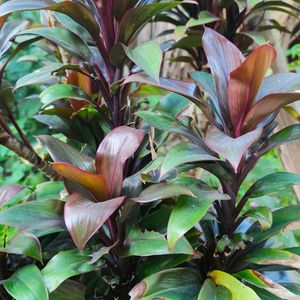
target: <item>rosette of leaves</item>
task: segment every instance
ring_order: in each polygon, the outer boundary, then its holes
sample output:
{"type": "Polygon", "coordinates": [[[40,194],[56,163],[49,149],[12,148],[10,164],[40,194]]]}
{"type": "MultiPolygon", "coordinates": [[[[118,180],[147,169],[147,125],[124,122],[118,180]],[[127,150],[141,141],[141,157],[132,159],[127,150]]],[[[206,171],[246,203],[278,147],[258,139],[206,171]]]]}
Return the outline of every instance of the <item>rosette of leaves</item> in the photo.
{"type": "MultiPolygon", "coordinates": [[[[185,195],[178,198],[168,220],[167,237],[169,247],[173,249],[180,237],[185,236],[192,240],[195,256],[178,268],[165,268],[159,272],[154,268],[144,272],[145,279],[131,291],[131,299],[184,299],[183,293],[192,299],[298,299],[300,294],[299,279],[299,246],[295,243],[278,247],[274,241],[281,233],[299,229],[299,205],[282,207],[272,211],[269,207],[249,206],[252,199],[277,192],[300,182],[300,175],[285,172],[273,173],[262,178],[255,183],[243,195],[239,191],[246,177],[263,154],[284,143],[299,142],[300,125],[296,124],[283,129],[274,134],[273,130],[276,126],[275,118],[281,108],[290,103],[300,99],[300,78],[298,74],[284,73],[265,76],[266,72],[276,57],[276,52],[270,45],[264,44],[257,48],[245,58],[237,47],[212,29],[206,28],[202,41],[211,74],[204,72],[193,72],[189,75],[196,83],[176,81],[161,77],[158,82],[141,72],[133,75],[126,80],[153,84],[186,96],[202,110],[210,122],[209,128],[202,134],[189,123],[186,118],[177,118],[164,112],[138,112],[145,122],[161,131],[180,134],[186,138],[185,142],[177,144],[170,149],[157,171],[161,178],[167,178],[177,173],[177,182],[187,184],[196,179],[183,177],[183,172],[200,167],[215,175],[218,179],[223,193],[228,195],[229,199],[211,198],[206,202],[206,195],[201,191],[198,199],[185,195]],[[199,90],[205,92],[205,100],[199,90]]],[[[192,187],[193,192],[197,196],[197,191],[192,187]]]]}

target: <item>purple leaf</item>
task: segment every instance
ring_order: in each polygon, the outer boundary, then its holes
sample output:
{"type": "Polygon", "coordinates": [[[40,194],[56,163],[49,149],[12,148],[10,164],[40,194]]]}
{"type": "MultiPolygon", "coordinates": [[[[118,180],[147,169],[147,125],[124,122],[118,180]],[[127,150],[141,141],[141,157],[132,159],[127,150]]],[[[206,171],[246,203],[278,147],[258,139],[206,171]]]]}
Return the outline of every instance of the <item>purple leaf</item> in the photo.
{"type": "Polygon", "coordinates": [[[2,206],[4,205],[10,200],[18,193],[26,187],[20,186],[22,185],[10,184],[12,185],[8,185],[1,187],[0,188],[0,206],[2,206]]]}
{"type": "Polygon", "coordinates": [[[243,156],[249,147],[255,143],[260,137],[262,133],[262,128],[257,129],[254,131],[248,133],[237,138],[233,138],[224,134],[224,133],[215,127],[211,126],[208,130],[205,140],[206,144],[214,151],[220,155],[220,156],[225,158],[232,166],[236,173],[238,170],[238,168],[243,156]]]}
{"type": "Polygon", "coordinates": [[[211,72],[214,78],[215,86],[221,112],[224,119],[229,116],[228,99],[228,88],[229,76],[231,72],[241,65],[244,60],[244,58],[242,54],[238,48],[224,37],[215,31],[209,28],[205,28],[205,32],[203,36],[203,48],[205,52],[211,72]]]}
{"type": "Polygon", "coordinates": [[[91,237],[96,233],[107,220],[119,207],[124,201],[124,197],[121,197],[102,202],[95,203],[82,197],[80,194],[74,193],[70,197],[65,206],[64,215],[65,222],[69,232],[74,242],[79,249],[82,250],[91,237]]]}
{"type": "Polygon", "coordinates": [[[103,140],[100,145],[97,151],[96,158],[96,172],[104,176],[108,187],[108,193],[111,199],[120,196],[122,187],[123,177],[123,168],[125,161],[133,155],[140,145],[144,137],[145,133],[144,131],[135,129],[125,126],[120,126],[111,131],[103,140]]]}

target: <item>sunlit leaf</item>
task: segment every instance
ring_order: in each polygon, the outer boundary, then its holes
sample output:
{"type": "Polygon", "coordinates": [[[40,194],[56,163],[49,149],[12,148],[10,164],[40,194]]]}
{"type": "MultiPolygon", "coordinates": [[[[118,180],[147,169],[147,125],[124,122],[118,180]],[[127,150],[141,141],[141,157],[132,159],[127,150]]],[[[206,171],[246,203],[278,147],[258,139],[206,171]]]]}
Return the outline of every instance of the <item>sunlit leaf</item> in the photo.
{"type": "Polygon", "coordinates": [[[208,300],[206,299],[215,300],[232,300],[232,295],[230,291],[226,288],[223,286],[217,286],[212,280],[208,278],[208,280],[207,278],[202,286],[197,300],[208,300]]]}
{"type": "Polygon", "coordinates": [[[251,218],[258,221],[263,229],[265,230],[270,228],[272,225],[272,214],[269,208],[265,207],[254,207],[256,208],[251,208],[246,212],[245,212],[243,216],[251,218]]]}

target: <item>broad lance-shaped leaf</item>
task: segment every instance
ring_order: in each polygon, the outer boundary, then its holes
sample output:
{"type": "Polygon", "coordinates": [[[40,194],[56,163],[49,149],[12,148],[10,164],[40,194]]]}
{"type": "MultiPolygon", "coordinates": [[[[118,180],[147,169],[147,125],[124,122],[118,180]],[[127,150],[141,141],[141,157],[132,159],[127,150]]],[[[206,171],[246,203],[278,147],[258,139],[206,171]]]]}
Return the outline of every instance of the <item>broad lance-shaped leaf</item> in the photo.
{"type": "Polygon", "coordinates": [[[130,60],[131,60],[150,76],[159,81],[160,70],[162,62],[163,56],[161,49],[158,43],[154,41],[149,41],[140,45],[132,50],[125,46],[123,46],[126,53],[130,60]]]}
{"type": "Polygon", "coordinates": [[[44,279],[40,271],[37,266],[33,265],[28,265],[19,269],[8,279],[1,281],[7,291],[14,299],[19,300],[48,300],[49,298],[48,292],[45,283],[44,279]]]}
{"type": "Polygon", "coordinates": [[[281,299],[298,300],[300,295],[296,295],[291,292],[286,288],[279,284],[273,281],[255,270],[247,269],[249,270],[244,270],[236,274],[236,276],[251,284],[253,286],[264,289],[274,295],[280,298],[281,299]]]}
{"type": "Polygon", "coordinates": [[[250,109],[246,115],[242,125],[242,132],[247,132],[251,130],[257,126],[262,121],[272,113],[277,111],[281,108],[287,105],[300,99],[300,91],[294,91],[296,92],[277,93],[268,95],[261,99],[250,109]]]}
{"type": "Polygon", "coordinates": [[[202,10],[199,14],[197,19],[191,18],[186,24],[187,27],[190,27],[202,25],[214,22],[220,19],[218,18],[214,15],[208,11],[204,10],[202,10]]]}
{"type": "MultiPolygon", "coordinates": [[[[69,249],[71,250],[62,251],[53,257],[47,264],[42,271],[47,287],[50,292],[54,291],[57,287],[67,279],[76,275],[85,273],[90,272],[96,269],[98,265],[90,263],[90,256],[86,253],[81,253],[76,249],[69,249]]],[[[43,298],[38,299],[42,300],[43,298]]]]}
{"type": "Polygon", "coordinates": [[[191,128],[188,127],[177,118],[173,115],[170,114],[166,112],[158,111],[152,112],[144,111],[140,111],[136,113],[136,114],[151,126],[156,128],[160,130],[166,131],[172,133],[176,133],[182,135],[186,137],[190,140],[197,144],[204,145],[205,145],[203,141],[202,142],[201,137],[194,133],[191,128]]]}
{"type": "Polygon", "coordinates": [[[53,169],[55,170],[66,179],[71,180],[78,183],[84,187],[89,191],[96,197],[97,201],[107,200],[109,196],[107,184],[105,179],[103,175],[90,173],[86,171],[72,165],[68,163],[61,163],[57,162],[52,164],[53,169]]]}
{"type": "Polygon", "coordinates": [[[193,194],[188,188],[183,185],[174,183],[158,183],[160,184],[155,184],[150,186],[143,191],[138,197],[134,198],[132,198],[133,201],[141,203],[146,203],[154,201],[161,199],[163,199],[175,197],[181,195],[188,195],[193,196],[193,194]]]}
{"type": "Polygon", "coordinates": [[[260,223],[261,226],[263,230],[265,230],[269,229],[272,225],[272,213],[270,209],[266,207],[256,207],[250,209],[242,215],[245,217],[252,218],[260,223]]]}
{"type": "Polygon", "coordinates": [[[224,37],[215,31],[209,28],[205,28],[205,31],[202,40],[203,44],[203,48],[205,52],[211,72],[214,78],[215,86],[216,91],[220,109],[222,114],[223,119],[227,120],[229,115],[228,100],[228,90],[229,74],[235,69],[240,66],[244,59],[243,55],[238,48],[224,37]]]}
{"type": "Polygon", "coordinates": [[[198,223],[208,210],[214,200],[215,199],[200,199],[197,197],[181,196],[177,201],[175,206],[171,214],[169,219],[167,233],[168,245],[171,250],[174,248],[180,238],[189,230],[198,223]]]}
{"type": "Polygon", "coordinates": [[[166,90],[176,93],[185,97],[192,101],[197,106],[200,108],[208,119],[208,120],[213,121],[213,117],[209,107],[207,103],[200,99],[200,97],[197,85],[193,83],[176,80],[169,79],[160,77],[158,82],[153,78],[144,73],[138,73],[129,76],[124,80],[123,84],[126,84],[135,82],[142,83],[159,87],[166,90]]]}
{"type": "Polygon", "coordinates": [[[22,190],[26,187],[20,186],[22,185],[10,184],[12,185],[7,185],[0,187],[0,206],[2,206],[6,204],[9,201],[22,190]]]}
{"type": "Polygon", "coordinates": [[[72,100],[81,100],[86,101],[92,103],[92,99],[82,90],[76,86],[69,84],[57,84],[49,87],[44,90],[39,96],[40,99],[43,104],[43,108],[49,105],[55,101],[66,98],[72,98],[72,100]]]}
{"type": "Polygon", "coordinates": [[[64,202],[57,200],[49,200],[45,201],[44,200],[40,201],[32,201],[14,206],[0,212],[0,224],[15,227],[22,229],[55,229],[60,230],[65,228],[62,215],[63,215],[64,202]]]}
{"type": "Polygon", "coordinates": [[[94,159],[78,151],[72,147],[65,143],[51,136],[47,135],[40,135],[36,137],[40,143],[47,148],[47,149],[54,162],[63,162],[68,163],[91,173],[95,173],[95,166],[94,159]]]}
{"type": "Polygon", "coordinates": [[[171,269],[156,273],[146,278],[132,289],[129,294],[131,300],[145,300],[162,299],[183,300],[181,299],[196,300],[197,296],[200,286],[200,274],[196,271],[191,268],[178,268],[174,269],[171,269]]]}
{"type": "Polygon", "coordinates": [[[245,285],[237,279],[231,275],[225,272],[217,270],[208,273],[208,276],[212,278],[214,282],[218,285],[224,286],[225,287],[231,292],[233,299],[255,300],[260,300],[260,297],[250,288],[245,285]]]}
{"type": "Polygon", "coordinates": [[[292,173],[284,172],[278,172],[266,176],[260,179],[250,187],[248,191],[246,192],[245,197],[252,198],[254,198],[263,196],[284,190],[289,187],[293,185],[300,184],[300,175],[292,173]]]}
{"type": "Polygon", "coordinates": [[[214,300],[232,300],[232,295],[231,293],[226,287],[222,286],[218,286],[214,283],[212,279],[209,278],[205,280],[205,281],[201,288],[200,292],[198,296],[197,300],[209,300],[207,299],[214,300]]]}
{"type": "Polygon", "coordinates": [[[98,37],[99,32],[99,28],[97,23],[90,11],[84,6],[77,2],[65,1],[58,3],[54,1],[50,0],[11,0],[4,3],[0,5],[0,17],[3,17],[14,12],[20,11],[33,10],[50,10],[62,13],[67,15],[87,29],[94,38],[98,37]]]}
{"type": "Polygon", "coordinates": [[[266,142],[266,144],[264,148],[260,150],[259,154],[262,155],[266,153],[272,149],[286,143],[300,143],[300,124],[294,124],[283,129],[272,135],[266,142]]]}
{"type": "Polygon", "coordinates": [[[33,258],[41,262],[42,262],[42,255],[41,246],[39,241],[37,237],[28,231],[22,230],[20,230],[12,239],[6,247],[0,249],[0,252],[3,252],[13,254],[25,255],[33,258]]]}
{"type": "Polygon", "coordinates": [[[247,259],[249,262],[261,265],[277,265],[288,266],[290,267],[299,269],[300,267],[300,256],[286,250],[279,249],[265,248],[248,255],[247,254],[247,259]]]}
{"type": "Polygon", "coordinates": [[[231,120],[233,126],[236,130],[237,137],[240,135],[239,130],[244,117],[247,112],[253,103],[267,71],[271,64],[276,59],[276,50],[271,46],[267,44],[259,47],[254,50],[239,67],[230,73],[230,77],[228,89],[228,102],[231,120]],[[256,68],[259,64],[260,68],[256,68]]]}
{"type": "Polygon", "coordinates": [[[56,44],[61,47],[67,51],[71,54],[80,59],[88,62],[90,55],[90,51],[88,47],[81,39],[81,38],[76,35],[70,31],[66,29],[55,27],[39,27],[41,28],[28,29],[21,32],[15,36],[33,36],[42,37],[56,44]]]}
{"type": "Polygon", "coordinates": [[[50,299],[51,300],[84,300],[85,298],[86,286],[74,280],[66,280],[61,284],[49,295],[50,299]]]}
{"type": "Polygon", "coordinates": [[[110,198],[119,197],[121,193],[123,178],[123,167],[125,162],[133,155],[140,145],[144,137],[145,133],[144,131],[128,127],[129,126],[120,126],[111,131],[103,140],[99,146],[96,156],[96,172],[104,176],[108,187],[108,193],[110,198]]]}
{"type": "Polygon", "coordinates": [[[161,167],[161,177],[172,169],[185,163],[188,163],[200,161],[214,161],[219,160],[218,158],[213,156],[209,154],[199,146],[194,144],[188,143],[179,143],[172,148],[167,154],[163,163],[161,167]]]}
{"type": "Polygon", "coordinates": [[[124,197],[121,197],[97,203],[95,203],[82,197],[80,194],[74,193],[70,197],[65,206],[64,215],[66,225],[74,242],[79,249],[82,250],[88,241],[99,229],[116,210],[120,207],[124,200],[124,197]]]}
{"type": "Polygon", "coordinates": [[[222,157],[224,157],[232,166],[235,172],[237,172],[240,163],[244,155],[251,145],[258,141],[262,133],[262,129],[260,128],[241,136],[237,138],[232,138],[228,136],[221,131],[217,128],[212,126],[208,129],[205,141],[208,146],[222,157]]]}
{"type": "Polygon", "coordinates": [[[177,243],[174,249],[170,250],[168,247],[167,241],[163,235],[157,232],[152,231],[148,231],[142,232],[137,229],[132,229],[129,233],[125,240],[123,248],[121,251],[121,256],[152,256],[156,255],[179,254],[193,254],[193,249],[185,237],[182,237],[177,243]]]}

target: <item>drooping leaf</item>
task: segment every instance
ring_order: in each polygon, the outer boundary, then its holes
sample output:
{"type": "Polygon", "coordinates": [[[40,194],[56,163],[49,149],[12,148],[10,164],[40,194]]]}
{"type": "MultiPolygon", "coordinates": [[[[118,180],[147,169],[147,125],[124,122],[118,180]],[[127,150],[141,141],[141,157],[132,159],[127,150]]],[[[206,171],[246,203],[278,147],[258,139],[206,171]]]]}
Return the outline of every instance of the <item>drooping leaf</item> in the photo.
{"type": "Polygon", "coordinates": [[[256,300],[260,300],[260,298],[253,290],[242,283],[237,279],[231,275],[225,272],[217,270],[208,273],[209,277],[211,277],[216,284],[220,285],[225,287],[231,292],[233,299],[256,300]]]}
{"type": "Polygon", "coordinates": [[[159,87],[166,90],[179,94],[187,98],[197,105],[204,112],[206,116],[209,120],[213,120],[210,110],[207,103],[201,100],[198,92],[197,87],[194,83],[168,79],[161,77],[159,78],[159,82],[155,81],[155,79],[151,77],[144,73],[139,73],[128,76],[123,83],[124,84],[135,82],[147,84],[159,87]]]}
{"type": "Polygon", "coordinates": [[[88,47],[81,38],[76,35],[70,31],[66,29],[57,27],[39,27],[41,28],[28,29],[21,32],[15,36],[24,36],[42,37],[56,44],[62,48],[66,50],[71,54],[80,59],[84,61],[88,61],[90,56],[90,51],[88,47]]]}
{"type": "Polygon", "coordinates": [[[26,187],[20,186],[22,185],[10,184],[12,185],[7,185],[0,187],[0,206],[2,206],[6,204],[9,201],[17,194],[26,187]]]}
{"type": "Polygon", "coordinates": [[[33,201],[22,204],[17,205],[7,209],[0,212],[0,224],[7,225],[18,228],[23,229],[56,229],[60,230],[65,228],[62,215],[63,213],[64,202],[57,200],[49,200],[45,201],[33,201]]]}
{"type": "Polygon", "coordinates": [[[91,173],[95,173],[95,167],[94,160],[90,157],[78,151],[72,147],[51,136],[47,135],[40,135],[36,137],[40,143],[47,148],[52,159],[56,162],[63,162],[68,163],[84,170],[91,173]]]}
{"type": "Polygon", "coordinates": [[[91,173],[74,166],[68,163],[61,163],[57,162],[52,164],[53,169],[62,176],[66,179],[71,180],[78,183],[84,187],[89,191],[96,197],[97,201],[107,200],[109,196],[108,191],[108,187],[105,179],[103,175],[91,173]]]}
{"type": "Polygon", "coordinates": [[[111,198],[119,197],[121,193],[123,178],[123,167],[125,162],[133,155],[140,145],[144,137],[145,132],[141,130],[131,128],[127,126],[120,126],[111,131],[103,140],[99,146],[96,156],[96,172],[104,176],[108,187],[108,193],[111,198]]]}
{"type": "Polygon", "coordinates": [[[188,27],[192,27],[206,24],[214,22],[220,19],[218,18],[214,15],[208,11],[202,10],[198,16],[198,19],[194,19],[192,18],[187,22],[186,26],[188,27]]]}
{"type": "Polygon", "coordinates": [[[267,44],[259,47],[254,50],[239,67],[231,72],[228,89],[228,102],[231,119],[232,124],[238,134],[240,129],[241,123],[246,113],[252,105],[268,69],[276,57],[276,50],[271,46],[267,44]],[[259,64],[260,68],[256,68],[259,64]]]}
{"type": "Polygon", "coordinates": [[[189,230],[198,223],[208,210],[212,203],[214,199],[201,199],[197,197],[181,196],[177,201],[175,206],[170,216],[168,224],[167,236],[169,248],[173,249],[179,239],[189,230]]]}
{"type": "Polygon", "coordinates": [[[300,175],[292,173],[284,172],[278,172],[266,176],[260,179],[250,187],[245,196],[250,198],[254,198],[263,196],[267,195],[284,190],[290,186],[298,184],[300,184],[300,175]]]}
{"type": "Polygon", "coordinates": [[[289,266],[295,268],[300,268],[300,256],[292,253],[286,250],[279,249],[265,248],[248,255],[247,256],[247,260],[252,263],[263,265],[276,265],[289,266]]]}
{"type": "MultiPolygon", "coordinates": [[[[95,270],[98,266],[90,263],[90,257],[85,253],[81,254],[78,249],[69,249],[71,250],[62,251],[55,255],[47,264],[42,271],[47,287],[50,292],[54,291],[59,285],[67,279],[76,275],[86,273],[95,270]]],[[[42,298],[38,299],[41,300],[42,298]]]]}
{"type": "Polygon", "coordinates": [[[8,293],[16,300],[48,300],[49,298],[47,289],[45,283],[44,279],[39,269],[34,265],[28,265],[23,267],[15,272],[9,279],[3,281],[3,284],[8,293]]]}
{"type": "Polygon", "coordinates": [[[124,45],[124,49],[126,53],[130,60],[131,60],[150,76],[159,81],[160,70],[162,62],[163,56],[159,44],[154,41],[150,41],[142,44],[132,50],[125,46],[124,45]]]}
{"type": "Polygon", "coordinates": [[[101,227],[107,220],[120,206],[124,202],[124,197],[121,197],[97,203],[95,203],[82,197],[80,194],[74,193],[70,197],[65,206],[64,216],[66,225],[71,235],[74,242],[79,249],[82,250],[88,241],[101,227]]]}
{"type": "Polygon", "coordinates": [[[6,247],[0,249],[0,252],[3,252],[13,254],[25,255],[33,258],[41,262],[42,262],[42,255],[40,242],[36,236],[29,232],[24,230],[20,230],[12,239],[6,247]]]}
{"type": "Polygon", "coordinates": [[[242,132],[247,132],[251,130],[257,126],[263,120],[274,112],[278,111],[281,108],[287,105],[300,99],[300,92],[284,92],[282,93],[270,94],[261,99],[247,112],[246,116],[243,121],[242,128],[242,132]]]}
{"type": "Polygon", "coordinates": [[[197,144],[202,142],[201,141],[199,136],[198,136],[189,128],[178,119],[174,116],[166,112],[156,111],[154,112],[140,111],[136,114],[150,125],[158,129],[172,133],[175,133],[180,134],[186,137],[192,141],[197,144]]]}
{"type": "Polygon", "coordinates": [[[189,143],[180,143],[171,148],[171,149],[167,154],[161,168],[161,177],[169,171],[174,168],[185,163],[188,163],[200,161],[215,161],[219,159],[209,154],[199,146],[189,143]]]}
{"type": "Polygon", "coordinates": [[[249,209],[247,212],[245,212],[243,216],[253,218],[253,219],[258,221],[263,229],[265,230],[269,229],[272,225],[272,214],[269,208],[265,207],[257,207],[249,209]]]}
{"type": "Polygon", "coordinates": [[[50,0],[11,0],[2,4],[0,8],[0,18],[13,12],[31,10],[50,10],[60,12],[67,15],[87,29],[93,37],[97,38],[99,33],[99,29],[98,25],[96,21],[89,10],[79,3],[77,2],[65,1],[58,3],[54,1],[50,0]]]}
{"type": "Polygon", "coordinates": [[[257,129],[253,131],[241,136],[237,138],[233,138],[225,134],[216,127],[210,127],[207,133],[205,140],[206,144],[214,151],[224,158],[232,165],[232,166],[236,173],[243,156],[251,145],[258,141],[262,133],[262,129],[257,129]]]}
{"type": "Polygon", "coordinates": [[[208,278],[208,280],[207,278],[202,286],[197,300],[208,300],[206,299],[215,300],[232,300],[232,295],[230,291],[228,289],[223,286],[217,286],[212,280],[208,278]]]}
{"type": "Polygon", "coordinates": [[[209,28],[205,28],[205,30],[202,41],[203,43],[203,48],[205,52],[211,72],[214,78],[215,86],[221,112],[224,119],[229,116],[228,99],[228,92],[229,74],[235,69],[240,66],[244,59],[243,55],[238,48],[224,37],[215,31],[209,28]]]}
{"type": "Polygon", "coordinates": [[[142,232],[137,229],[132,229],[129,233],[125,241],[121,254],[123,256],[152,256],[156,255],[179,254],[193,254],[193,250],[191,246],[187,240],[183,237],[178,241],[174,249],[170,250],[168,247],[167,241],[163,235],[157,232],[152,231],[148,231],[142,232]]]}
{"type": "Polygon", "coordinates": [[[86,93],[76,86],[69,84],[57,84],[49,87],[44,90],[39,96],[40,99],[43,104],[43,107],[47,106],[54,102],[54,101],[66,98],[72,98],[72,100],[81,100],[89,102],[92,102],[92,99],[86,93]]]}
{"type": "Polygon", "coordinates": [[[184,299],[195,300],[197,299],[197,295],[199,291],[200,285],[200,277],[198,273],[194,270],[190,268],[177,268],[163,271],[152,275],[146,278],[132,289],[129,294],[131,300],[151,300],[155,299],[174,300],[180,300],[184,299]]]}

